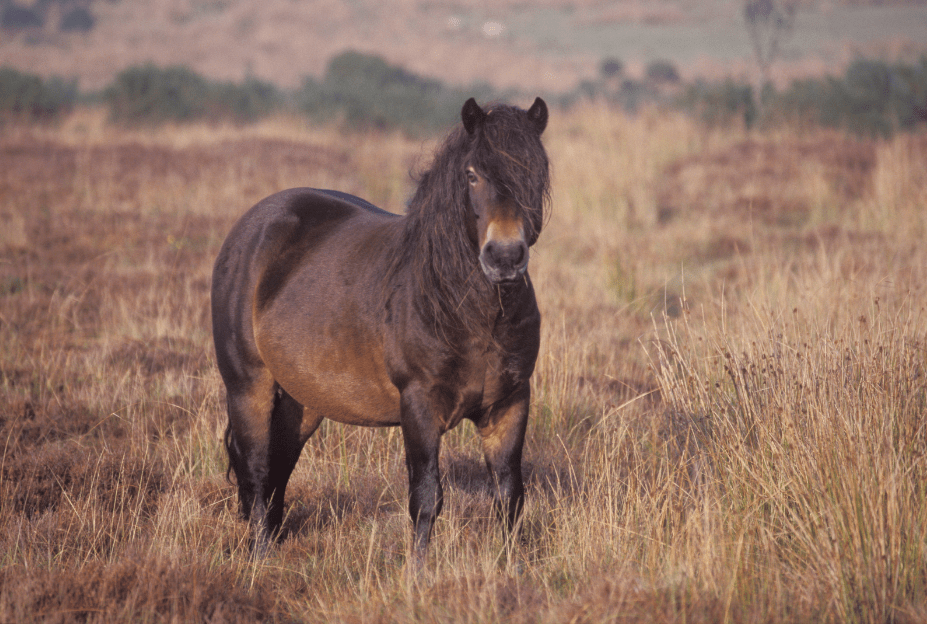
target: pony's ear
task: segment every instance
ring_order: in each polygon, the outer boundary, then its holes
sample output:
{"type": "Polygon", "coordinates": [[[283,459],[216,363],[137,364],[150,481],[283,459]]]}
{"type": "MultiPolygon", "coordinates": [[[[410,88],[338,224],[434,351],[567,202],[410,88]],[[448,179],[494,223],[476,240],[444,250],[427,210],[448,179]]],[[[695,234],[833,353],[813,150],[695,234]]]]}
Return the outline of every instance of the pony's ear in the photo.
{"type": "Polygon", "coordinates": [[[474,98],[469,98],[464,104],[461,113],[461,117],[464,127],[468,134],[472,135],[483,122],[487,115],[479,106],[476,102],[474,98]]]}
{"type": "Polygon", "coordinates": [[[543,133],[547,125],[548,119],[548,109],[546,103],[538,96],[527,112],[529,118],[535,126],[539,135],[543,133]]]}

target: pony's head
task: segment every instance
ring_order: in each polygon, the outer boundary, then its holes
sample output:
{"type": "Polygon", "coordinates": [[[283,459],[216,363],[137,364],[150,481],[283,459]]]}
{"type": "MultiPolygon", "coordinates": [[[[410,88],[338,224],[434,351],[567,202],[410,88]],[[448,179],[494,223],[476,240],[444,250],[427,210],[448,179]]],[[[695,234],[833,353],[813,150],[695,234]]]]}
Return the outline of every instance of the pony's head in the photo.
{"type": "Polygon", "coordinates": [[[544,223],[545,207],[549,199],[549,163],[540,139],[548,120],[548,110],[544,101],[538,97],[527,111],[508,105],[493,106],[484,111],[472,97],[462,106],[461,117],[470,145],[462,170],[457,173],[466,184],[469,211],[468,234],[478,250],[480,267],[491,283],[502,284],[519,280],[527,271],[530,247],[535,243],[544,223]]]}

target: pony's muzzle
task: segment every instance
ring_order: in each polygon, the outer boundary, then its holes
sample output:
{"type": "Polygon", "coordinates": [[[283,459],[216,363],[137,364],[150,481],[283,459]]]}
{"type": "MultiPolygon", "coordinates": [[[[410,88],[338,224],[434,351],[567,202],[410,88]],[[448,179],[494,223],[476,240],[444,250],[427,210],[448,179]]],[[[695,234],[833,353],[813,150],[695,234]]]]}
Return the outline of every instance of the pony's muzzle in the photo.
{"type": "Polygon", "coordinates": [[[510,239],[508,240],[490,240],[485,243],[479,257],[481,266],[484,273],[491,282],[496,283],[514,282],[523,276],[527,270],[529,259],[529,252],[527,244],[521,239],[510,239]]]}

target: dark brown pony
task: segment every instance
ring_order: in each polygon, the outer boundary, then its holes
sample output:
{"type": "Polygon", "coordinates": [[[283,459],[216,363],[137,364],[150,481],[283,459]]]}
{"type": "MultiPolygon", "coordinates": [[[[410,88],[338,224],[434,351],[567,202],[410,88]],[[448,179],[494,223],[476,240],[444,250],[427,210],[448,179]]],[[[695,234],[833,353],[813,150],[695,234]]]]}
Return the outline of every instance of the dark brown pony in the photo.
{"type": "Polygon", "coordinates": [[[539,349],[540,315],[528,272],[529,249],[541,231],[549,198],[549,165],[540,137],[549,119],[545,102],[538,97],[528,111],[502,104],[483,111],[472,98],[461,109],[462,124],[449,135],[420,179],[405,216],[394,215],[346,193],[305,188],[282,191],[257,203],[234,225],[217,258],[212,281],[212,314],[217,363],[227,390],[228,424],[225,443],[238,484],[240,511],[254,527],[256,552],[263,553],[281,526],[286,485],[303,447],[324,418],[359,426],[401,426],[409,478],[409,509],[414,523],[414,551],[423,554],[443,501],[438,462],[440,437],[466,418],[476,423],[495,490],[495,504],[511,534],[522,511],[524,496],[521,460],[530,399],[529,381],[539,349]]]}

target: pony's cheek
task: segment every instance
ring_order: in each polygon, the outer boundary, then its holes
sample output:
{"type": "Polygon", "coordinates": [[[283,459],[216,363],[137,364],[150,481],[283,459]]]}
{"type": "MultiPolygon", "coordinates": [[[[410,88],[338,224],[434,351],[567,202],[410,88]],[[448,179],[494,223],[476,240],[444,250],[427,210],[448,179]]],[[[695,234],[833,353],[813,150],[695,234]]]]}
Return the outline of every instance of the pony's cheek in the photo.
{"type": "Polygon", "coordinates": [[[470,217],[467,221],[467,234],[471,242],[477,250],[481,248],[485,235],[485,227],[481,227],[481,218],[475,213],[471,213],[470,217]]]}

